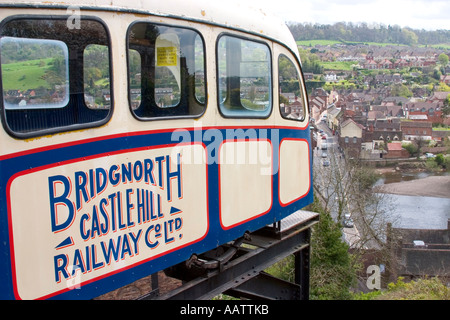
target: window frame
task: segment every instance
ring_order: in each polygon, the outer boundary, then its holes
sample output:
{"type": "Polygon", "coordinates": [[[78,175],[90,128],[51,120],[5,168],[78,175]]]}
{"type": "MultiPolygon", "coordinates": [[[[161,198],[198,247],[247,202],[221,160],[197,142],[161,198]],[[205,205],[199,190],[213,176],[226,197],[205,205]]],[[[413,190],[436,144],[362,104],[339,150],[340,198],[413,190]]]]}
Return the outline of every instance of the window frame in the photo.
{"type": "Polygon", "coordinates": [[[229,32],[222,32],[217,36],[216,41],[215,49],[216,69],[216,79],[217,105],[219,112],[223,118],[236,119],[266,119],[270,118],[273,112],[274,106],[274,74],[273,57],[272,46],[268,43],[262,39],[257,39],[229,32]],[[268,112],[258,116],[258,113],[252,114],[239,114],[239,112],[235,112],[234,114],[225,114],[222,109],[222,104],[220,100],[220,88],[219,57],[219,42],[221,38],[226,36],[242,40],[261,44],[267,47],[269,55],[268,59],[269,65],[269,73],[270,79],[268,87],[270,95],[268,102],[269,102],[269,108],[268,112]]]}
{"type": "MultiPolygon", "coordinates": [[[[201,31],[193,27],[178,24],[162,23],[151,20],[144,20],[135,20],[129,24],[125,34],[126,38],[125,40],[126,62],[127,71],[126,75],[127,79],[127,90],[129,109],[133,117],[139,121],[145,122],[150,121],[185,119],[199,119],[205,114],[208,106],[208,96],[207,73],[207,63],[205,39],[201,31]],[[203,104],[197,97],[195,89],[195,78],[194,80],[194,85],[192,88],[188,88],[191,92],[195,100],[199,106],[202,106],[202,112],[197,114],[169,115],[143,117],[136,114],[132,108],[130,74],[129,76],[130,64],[130,59],[129,50],[136,50],[130,47],[130,36],[129,38],[130,31],[135,25],[140,23],[144,23],[160,27],[182,29],[191,31],[197,34],[200,38],[202,42],[203,56],[203,63],[204,83],[205,95],[203,104]]],[[[186,81],[182,78],[180,85],[181,96],[186,85],[186,81]]],[[[160,108],[163,109],[173,109],[178,106],[167,108],[160,108]]],[[[181,74],[183,74],[183,67],[181,67],[181,74]]],[[[195,77],[195,70],[191,75],[195,77]]],[[[142,62],[142,55],[140,61],[142,62]]],[[[194,45],[195,47],[195,40],[194,45]]]]}
{"type": "MultiPolygon", "coordinates": [[[[80,22],[89,21],[99,23],[104,30],[109,52],[108,57],[110,84],[110,106],[108,109],[108,113],[103,119],[90,122],[80,123],[74,123],[41,129],[35,129],[25,132],[14,131],[9,125],[4,104],[3,93],[3,82],[0,63],[0,116],[3,128],[12,138],[25,139],[66,132],[101,127],[110,121],[114,112],[114,94],[113,85],[114,81],[112,55],[112,46],[110,30],[105,22],[97,16],[85,15],[80,15],[80,22]]],[[[71,16],[66,14],[62,15],[25,14],[24,14],[19,14],[6,17],[0,23],[0,34],[6,25],[13,21],[19,20],[52,21],[68,21],[71,16]]],[[[83,107],[89,109],[84,99],[84,79],[76,79],[77,74],[72,70],[70,61],[72,57],[69,48],[68,64],[69,96],[73,94],[83,94],[83,107]],[[72,93],[70,88],[73,81],[78,81],[82,83],[82,88],[81,92],[72,93]]],[[[62,109],[69,107],[71,103],[69,98],[69,101],[62,109]]],[[[77,63],[83,65],[83,58],[80,58],[77,63]]],[[[84,76],[84,69],[80,74],[84,76]]],[[[67,41],[59,40],[67,44],[67,41]]]]}

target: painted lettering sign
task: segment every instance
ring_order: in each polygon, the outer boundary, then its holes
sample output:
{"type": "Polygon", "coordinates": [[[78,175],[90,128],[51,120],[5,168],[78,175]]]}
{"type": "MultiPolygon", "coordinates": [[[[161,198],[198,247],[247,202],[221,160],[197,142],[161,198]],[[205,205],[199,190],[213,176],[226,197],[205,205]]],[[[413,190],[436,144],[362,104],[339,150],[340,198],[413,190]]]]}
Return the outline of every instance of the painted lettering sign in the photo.
{"type": "Polygon", "coordinates": [[[13,177],[8,184],[10,229],[13,252],[13,278],[17,298],[28,299],[49,297],[108,275],[147,261],[200,240],[205,236],[208,230],[207,174],[206,161],[192,163],[183,159],[188,155],[205,153],[203,146],[199,144],[173,147],[164,147],[141,150],[132,150],[85,159],[79,159],[19,173],[13,177]],[[195,188],[186,187],[190,181],[196,181],[195,188]]]}

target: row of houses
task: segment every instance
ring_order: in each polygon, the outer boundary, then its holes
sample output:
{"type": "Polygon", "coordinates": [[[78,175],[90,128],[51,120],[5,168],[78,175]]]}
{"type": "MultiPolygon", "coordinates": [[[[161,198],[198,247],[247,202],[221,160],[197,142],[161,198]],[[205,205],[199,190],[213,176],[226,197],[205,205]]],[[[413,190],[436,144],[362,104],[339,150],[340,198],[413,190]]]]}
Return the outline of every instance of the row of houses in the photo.
{"type": "Polygon", "coordinates": [[[368,69],[372,70],[377,69],[399,69],[409,67],[421,67],[432,66],[436,65],[438,59],[436,55],[431,55],[427,57],[417,57],[419,56],[410,57],[406,59],[401,57],[381,58],[376,59],[371,52],[366,57],[366,59],[359,65],[364,69],[368,69]]]}
{"type": "Polygon", "coordinates": [[[316,122],[325,110],[327,115],[326,121],[328,126],[339,139],[340,146],[350,157],[372,159],[409,157],[408,152],[402,148],[402,143],[417,141],[435,141],[436,146],[440,144],[447,138],[450,132],[446,131],[433,130],[433,123],[439,123],[443,125],[450,125],[450,117],[443,117],[442,110],[445,100],[450,92],[436,92],[423,101],[410,100],[403,97],[388,97],[382,98],[380,103],[375,103],[377,99],[371,92],[360,91],[342,92],[332,92],[328,94],[324,89],[315,89],[310,97],[310,104],[312,111],[312,117],[316,122]]]}
{"type": "Polygon", "coordinates": [[[437,63],[438,57],[442,52],[442,49],[438,49],[431,47],[426,48],[422,47],[398,46],[394,45],[382,46],[359,44],[353,45],[341,46],[315,45],[315,53],[321,61],[354,61],[363,66],[367,63],[367,69],[388,69],[396,67],[400,68],[410,66],[419,67],[437,63]]]}

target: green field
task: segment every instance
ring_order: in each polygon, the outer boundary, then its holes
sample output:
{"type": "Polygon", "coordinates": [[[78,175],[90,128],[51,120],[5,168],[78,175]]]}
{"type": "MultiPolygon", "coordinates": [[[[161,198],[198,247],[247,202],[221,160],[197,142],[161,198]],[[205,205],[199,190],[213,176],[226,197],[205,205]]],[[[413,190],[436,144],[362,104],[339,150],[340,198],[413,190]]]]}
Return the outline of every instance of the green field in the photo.
{"type": "Polygon", "coordinates": [[[446,43],[445,44],[443,43],[444,44],[429,45],[429,46],[434,48],[446,50],[450,50],[450,44],[446,43]]]}
{"type": "MultiPolygon", "coordinates": [[[[316,45],[320,45],[325,46],[337,44],[360,44],[376,46],[384,47],[385,46],[407,46],[403,44],[388,43],[366,42],[339,41],[337,40],[302,40],[300,41],[296,41],[296,42],[298,46],[309,47],[313,47],[316,45]]],[[[446,50],[450,49],[450,44],[448,43],[440,43],[442,44],[429,45],[427,46],[445,50],[446,50]]],[[[427,47],[424,45],[420,45],[420,47],[427,47]]]]}
{"type": "Polygon", "coordinates": [[[302,40],[300,41],[296,41],[297,45],[302,46],[313,47],[316,45],[320,45],[325,46],[337,44],[360,44],[378,46],[384,47],[385,46],[407,46],[402,44],[388,43],[365,42],[340,41],[336,40],[302,40]]]}
{"type": "Polygon", "coordinates": [[[322,45],[326,46],[327,45],[339,44],[343,43],[341,41],[329,40],[304,40],[300,41],[296,41],[297,45],[302,46],[309,46],[313,47],[316,45],[322,45]]]}
{"type": "Polygon", "coordinates": [[[45,78],[45,74],[50,70],[54,59],[52,58],[31,60],[6,64],[2,64],[2,72],[3,90],[22,90],[35,89],[40,87],[51,88],[51,86],[45,78]]]}
{"type": "Polygon", "coordinates": [[[336,61],[332,62],[320,62],[320,65],[323,66],[324,70],[335,70],[352,71],[353,69],[353,65],[357,64],[357,62],[355,61],[336,61]]]}

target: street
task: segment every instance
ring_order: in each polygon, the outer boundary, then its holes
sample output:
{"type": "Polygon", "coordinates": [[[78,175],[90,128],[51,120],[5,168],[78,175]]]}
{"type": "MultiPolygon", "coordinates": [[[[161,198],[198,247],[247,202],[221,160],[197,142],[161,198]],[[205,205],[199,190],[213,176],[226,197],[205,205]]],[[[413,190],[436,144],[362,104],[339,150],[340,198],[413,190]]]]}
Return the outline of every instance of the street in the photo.
{"type": "MultiPolygon", "coordinates": [[[[314,184],[321,194],[327,203],[327,207],[330,211],[331,216],[336,222],[340,219],[342,224],[344,213],[351,216],[351,212],[348,201],[342,201],[341,197],[345,194],[341,189],[345,179],[345,172],[343,172],[344,164],[345,159],[339,149],[338,137],[333,135],[332,131],[328,127],[325,121],[326,117],[324,112],[316,125],[319,130],[313,134],[316,134],[317,146],[314,150],[314,166],[314,184]],[[340,217],[337,209],[342,203],[345,207],[340,217]]],[[[352,248],[359,242],[360,234],[354,223],[343,227],[343,240],[352,248]]]]}

